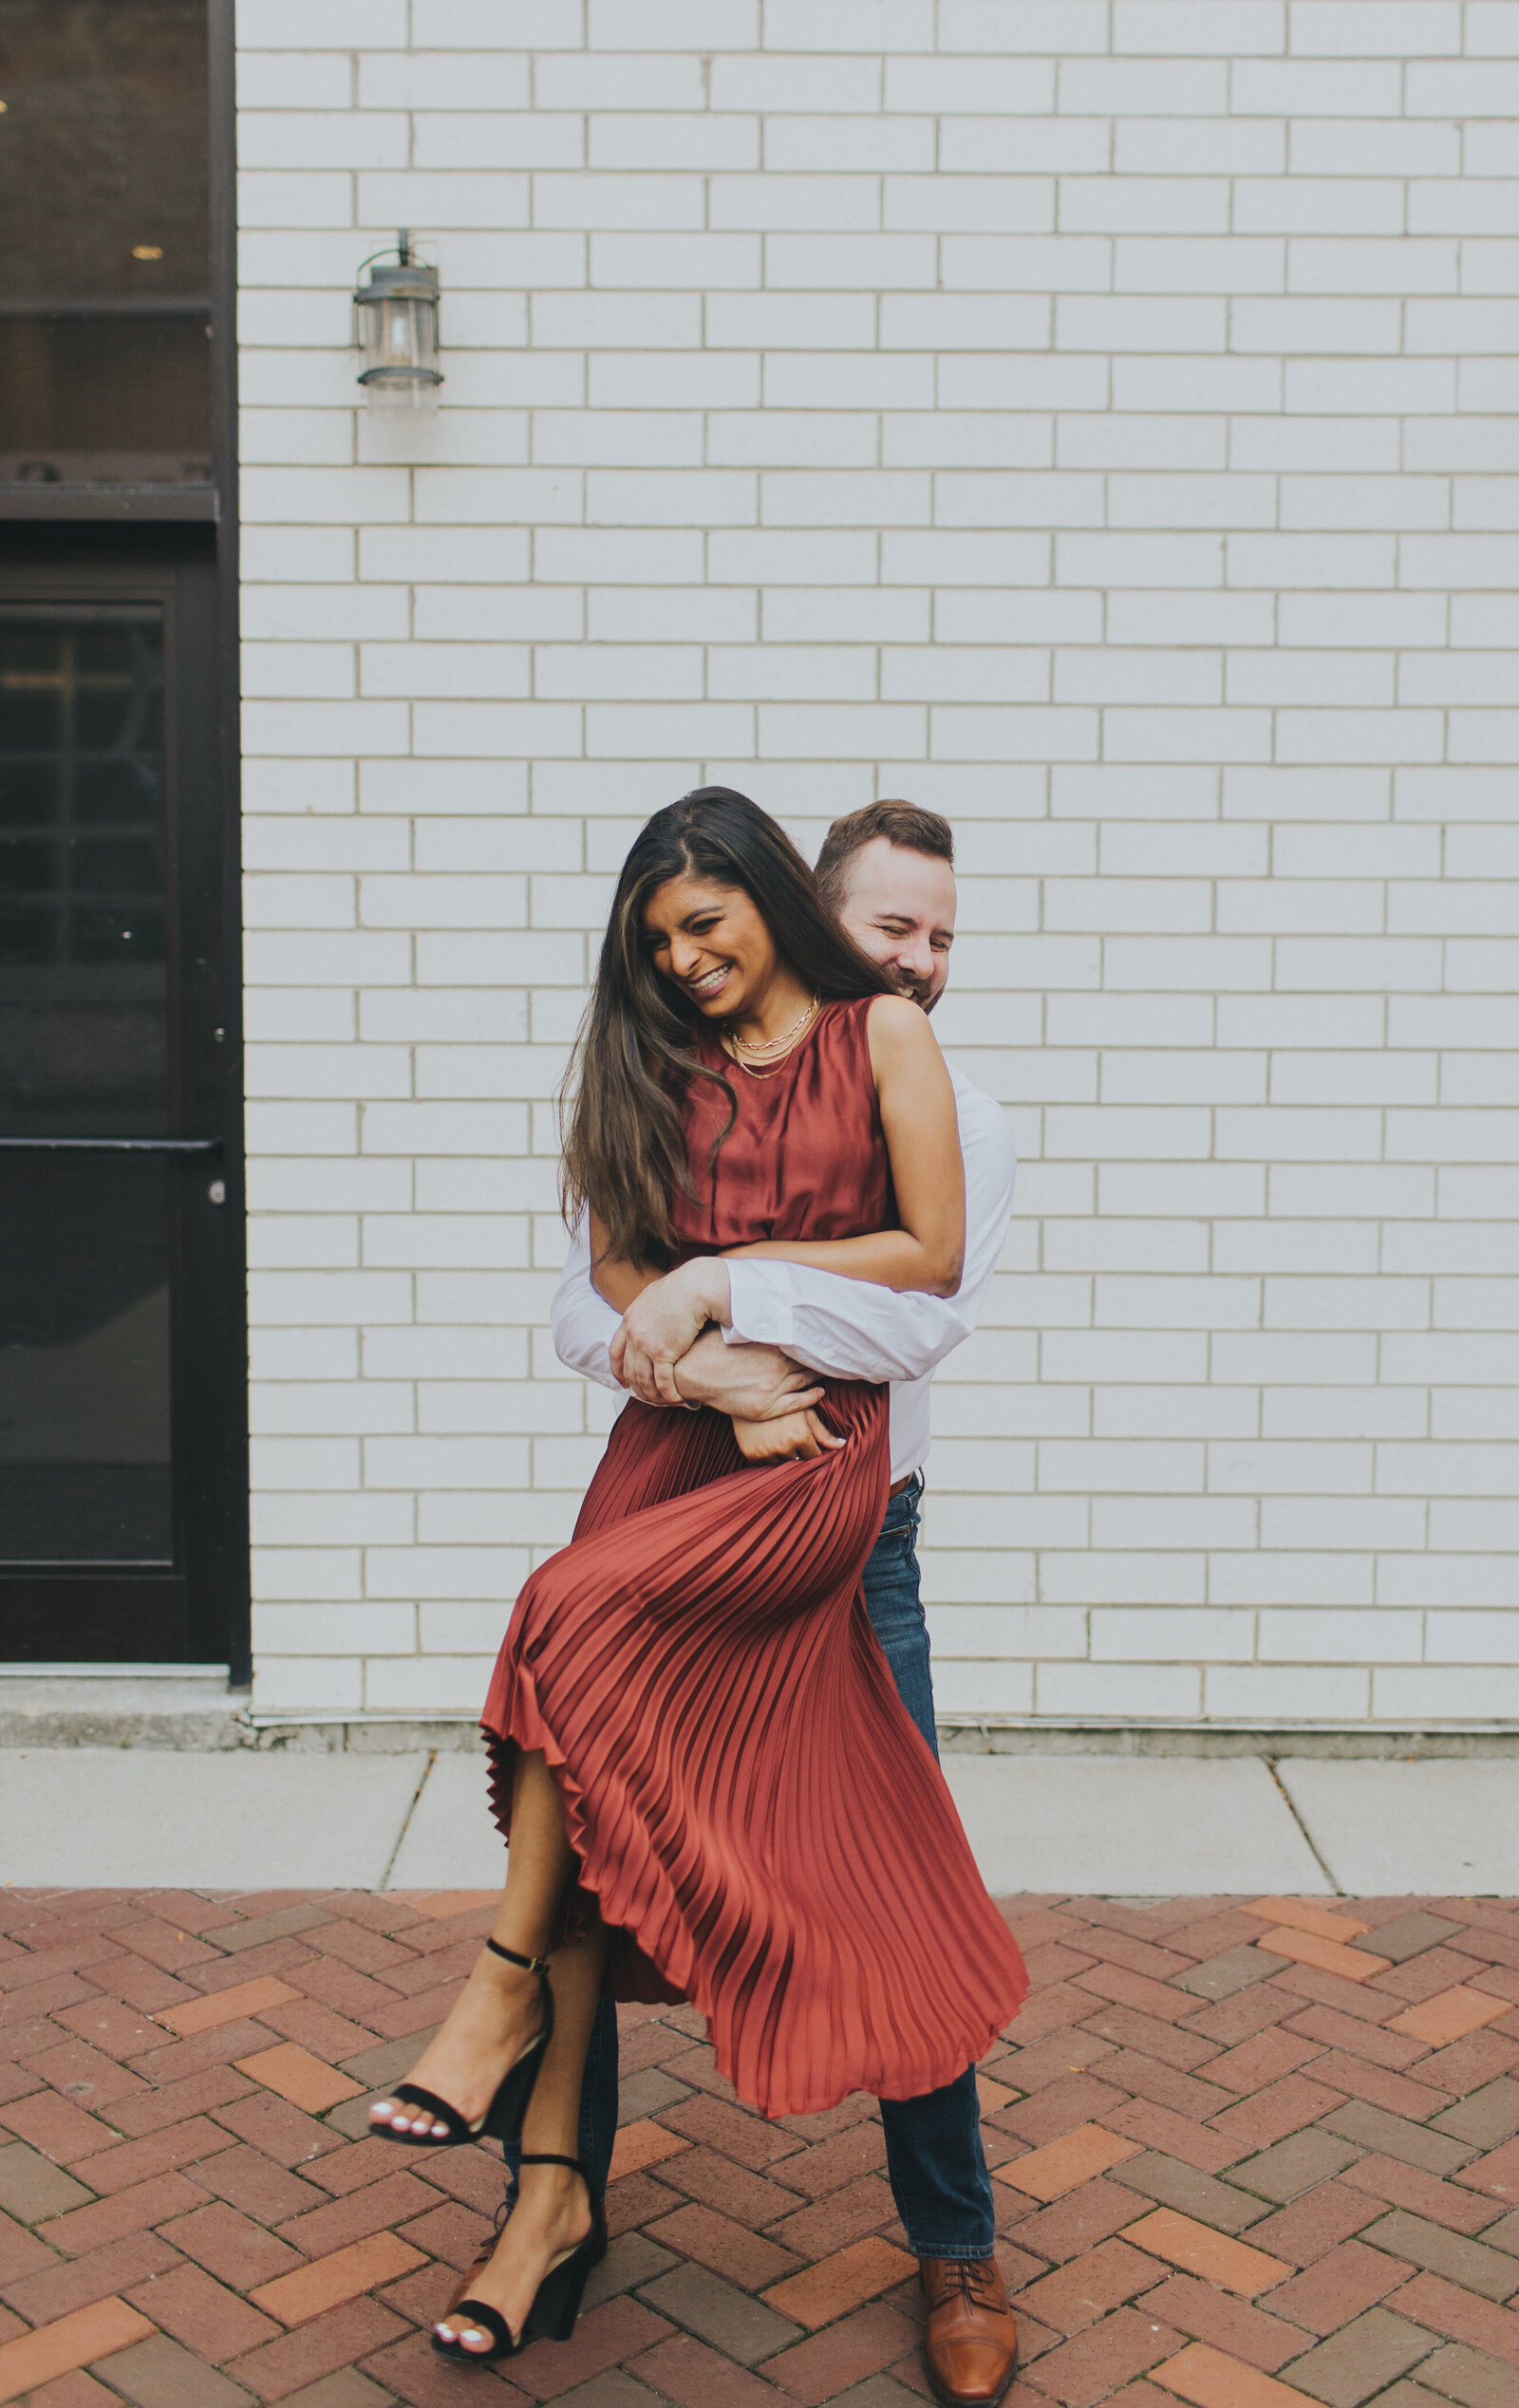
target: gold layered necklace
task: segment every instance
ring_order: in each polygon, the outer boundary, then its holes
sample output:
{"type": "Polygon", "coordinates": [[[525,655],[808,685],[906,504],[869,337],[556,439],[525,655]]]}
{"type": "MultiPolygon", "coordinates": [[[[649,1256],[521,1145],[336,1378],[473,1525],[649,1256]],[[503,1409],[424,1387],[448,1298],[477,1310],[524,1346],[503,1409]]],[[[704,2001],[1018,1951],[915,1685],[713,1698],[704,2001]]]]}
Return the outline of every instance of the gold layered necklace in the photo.
{"type": "Polygon", "coordinates": [[[820,1008],[820,999],[816,994],[801,1015],[783,1034],[773,1039],[753,1043],[742,1038],[730,1027],[723,1027],[722,1042],[731,1058],[751,1076],[760,1078],[775,1075],[810,1028],[820,1008]]]}

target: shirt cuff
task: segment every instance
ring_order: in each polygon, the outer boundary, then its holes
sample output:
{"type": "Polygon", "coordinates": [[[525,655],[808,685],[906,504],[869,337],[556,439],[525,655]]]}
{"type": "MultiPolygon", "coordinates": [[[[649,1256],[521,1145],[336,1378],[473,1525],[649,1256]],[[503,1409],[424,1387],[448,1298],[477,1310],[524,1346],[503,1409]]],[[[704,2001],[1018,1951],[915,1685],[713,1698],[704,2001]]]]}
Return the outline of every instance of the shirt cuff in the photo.
{"type": "Polygon", "coordinates": [[[757,1343],[786,1349],[791,1340],[794,1305],[773,1275],[781,1266],[732,1260],[728,1263],[730,1293],[730,1322],[722,1330],[725,1344],[757,1343]]]}

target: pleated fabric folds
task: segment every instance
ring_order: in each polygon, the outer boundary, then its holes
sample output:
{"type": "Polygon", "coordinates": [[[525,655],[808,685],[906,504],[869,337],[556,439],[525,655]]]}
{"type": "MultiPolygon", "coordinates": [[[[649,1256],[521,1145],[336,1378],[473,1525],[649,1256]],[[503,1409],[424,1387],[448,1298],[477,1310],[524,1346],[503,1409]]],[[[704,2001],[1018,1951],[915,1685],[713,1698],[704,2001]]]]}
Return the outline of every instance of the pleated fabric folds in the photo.
{"type": "Polygon", "coordinates": [[[542,1748],[558,1783],[584,1889],[617,1934],[610,1986],[621,1996],[690,2000],[707,2018],[720,2071],[766,2116],[820,2111],[856,2088],[886,2098],[912,2098],[952,2080],[985,2050],[1028,1989],[1013,1935],[985,1892],[942,1774],[901,1703],[867,1616],[859,1574],[884,1512],[888,1465],[884,1390],[831,1386],[825,1414],[849,1444],[811,1463],[744,1468],[725,1418],[628,1407],[617,1423],[571,1545],[534,1574],[519,1597],[485,1708],[497,1818],[507,1831],[516,1748],[542,1748]]]}

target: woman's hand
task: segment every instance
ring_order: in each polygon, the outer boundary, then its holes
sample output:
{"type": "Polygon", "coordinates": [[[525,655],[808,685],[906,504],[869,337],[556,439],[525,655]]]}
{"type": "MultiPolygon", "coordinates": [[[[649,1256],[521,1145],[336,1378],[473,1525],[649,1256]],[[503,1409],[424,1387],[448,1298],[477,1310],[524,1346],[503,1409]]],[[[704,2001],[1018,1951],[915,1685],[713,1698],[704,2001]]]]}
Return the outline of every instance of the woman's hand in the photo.
{"type": "Polygon", "coordinates": [[[749,1343],[728,1345],[718,1328],[709,1326],[677,1364],[675,1373],[679,1392],[688,1404],[709,1406],[728,1416],[762,1422],[822,1404],[827,1390],[816,1374],[773,1346],[749,1343]]]}
{"type": "Polygon", "coordinates": [[[734,1435],[746,1463],[756,1465],[813,1459],[844,1447],[846,1441],[829,1430],[813,1409],[759,1421],[732,1420],[734,1435]]]}
{"type": "Polygon", "coordinates": [[[679,1405],[684,1402],[674,1377],[675,1366],[712,1319],[726,1321],[731,1310],[726,1268],[717,1257],[699,1257],[644,1288],[627,1306],[621,1326],[611,1341],[609,1353],[613,1374],[644,1401],[655,1405],[679,1405]]]}

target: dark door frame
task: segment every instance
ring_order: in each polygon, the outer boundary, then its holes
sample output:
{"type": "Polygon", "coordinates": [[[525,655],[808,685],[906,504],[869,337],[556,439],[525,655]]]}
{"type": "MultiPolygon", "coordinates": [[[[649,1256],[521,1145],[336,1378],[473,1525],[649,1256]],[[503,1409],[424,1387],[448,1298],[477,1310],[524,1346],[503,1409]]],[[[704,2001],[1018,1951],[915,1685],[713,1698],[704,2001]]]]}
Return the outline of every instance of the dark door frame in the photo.
{"type": "Polygon", "coordinates": [[[234,1688],[251,1680],[245,1190],[242,1045],[235,187],[234,0],[206,0],[208,45],[212,483],[208,486],[0,486],[0,570],[13,592],[18,575],[35,598],[79,596],[84,576],[101,596],[163,598],[172,615],[178,670],[194,675],[207,700],[208,742],[195,773],[210,783],[199,810],[180,812],[195,856],[182,865],[180,1019],[197,1057],[182,1066],[178,1137],[216,1137],[215,1156],[185,1155],[172,1171],[182,1235],[191,1180],[205,1205],[209,1162],[226,1193],[190,1246],[197,1306],[177,1340],[181,1399],[216,1401],[202,1427],[184,1433],[182,1493],[175,1510],[184,1554],[168,1577],[128,1568],[0,1575],[0,1600],[20,1645],[0,1640],[0,1654],[11,1660],[226,1663],[234,1688]],[[138,1588],[151,1644],[122,1656],[103,1643],[111,1617],[92,1615],[91,1598],[108,1606],[122,1581],[138,1588]],[[82,1633],[79,1645],[61,1646],[55,1626],[62,1608],[82,1633]],[[198,625],[184,598],[198,587],[208,606],[198,625]]]}
{"type": "MultiPolygon", "coordinates": [[[[240,1075],[235,1056],[236,946],[225,946],[222,724],[215,703],[219,663],[215,551],[209,528],[120,529],[79,526],[15,529],[0,552],[0,601],[21,604],[153,603],[163,610],[172,919],[169,956],[170,1116],[165,1139],[133,1140],[163,1160],[168,1185],[173,1310],[174,1561],[0,1565],[4,1654],[12,1662],[225,1663],[246,1677],[248,1570],[245,1254],[240,1075]]],[[[66,1159],[53,1141],[42,1137],[0,1140],[0,1164],[66,1159]]]]}

